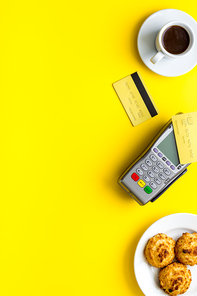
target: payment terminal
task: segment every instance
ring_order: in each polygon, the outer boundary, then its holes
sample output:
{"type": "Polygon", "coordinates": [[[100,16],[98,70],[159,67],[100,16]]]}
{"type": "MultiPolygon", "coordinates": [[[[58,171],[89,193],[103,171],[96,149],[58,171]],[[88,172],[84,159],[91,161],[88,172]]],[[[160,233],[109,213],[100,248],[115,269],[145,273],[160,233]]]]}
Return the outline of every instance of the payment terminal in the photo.
{"type": "Polygon", "coordinates": [[[180,177],[187,171],[187,166],[190,164],[180,164],[173,128],[171,119],[162,129],[153,140],[145,150],[128,168],[120,177],[118,180],[118,182],[130,195],[133,199],[137,201],[140,205],[144,205],[149,201],[153,202],[159,197],[180,177]]]}

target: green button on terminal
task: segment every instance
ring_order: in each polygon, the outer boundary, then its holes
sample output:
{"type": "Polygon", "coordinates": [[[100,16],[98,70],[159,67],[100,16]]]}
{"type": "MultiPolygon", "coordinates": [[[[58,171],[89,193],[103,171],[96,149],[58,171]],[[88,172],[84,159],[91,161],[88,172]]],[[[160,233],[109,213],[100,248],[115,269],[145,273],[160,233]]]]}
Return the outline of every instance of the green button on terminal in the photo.
{"type": "Polygon", "coordinates": [[[147,185],[144,189],[144,191],[148,194],[150,194],[153,190],[148,186],[147,185]]]}

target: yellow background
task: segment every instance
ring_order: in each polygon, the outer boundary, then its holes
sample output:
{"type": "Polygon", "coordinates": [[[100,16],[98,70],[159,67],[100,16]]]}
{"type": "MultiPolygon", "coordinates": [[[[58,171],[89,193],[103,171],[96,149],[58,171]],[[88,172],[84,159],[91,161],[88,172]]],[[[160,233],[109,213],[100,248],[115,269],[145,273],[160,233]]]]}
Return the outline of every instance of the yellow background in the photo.
{"type": "Polygon", "coordinates": [[[192,164],[185,175],[168,190],[157,202],[141,207],[117,184],[117,179],[130,163],[134,160],[171,116],[180,111],[187,112],[197,111],[197,67],[183,76],[170,78],[157,75],[145,66],[139,56],[136,43],[138,31],[147,17],[158,10],[171,8],[183,10],[197,20],[197,4],[183,0],[167,1],[163,4],[159,1],[104,0],[96,1],[48,1],[44,0],[16,1],[1,1],[0,8],[0,121],[1,137],[0,220],[0,295],[5,296],[47,295],[126,296],[143,295],[135,280],[133,265],[134,251],[141,236],[148,227],[159,218],[172,213],[184,212],[197,214],[196,188],[197,164],[192,164]],[[158,116],[134,128],[127,117],[112,87],[112,83],[130,74],[139,70],[160,112],[158,116]]]}

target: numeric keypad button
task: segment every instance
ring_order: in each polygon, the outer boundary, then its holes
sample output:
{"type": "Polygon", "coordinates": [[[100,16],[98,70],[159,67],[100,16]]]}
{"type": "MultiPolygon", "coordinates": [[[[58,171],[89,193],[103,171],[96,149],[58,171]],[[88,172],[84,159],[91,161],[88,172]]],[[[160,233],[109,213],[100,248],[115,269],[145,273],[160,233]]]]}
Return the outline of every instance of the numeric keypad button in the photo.
{"type": "Polygon", "coordinates": [[[138,174],[142,176],[143,175],[143,171],[142,170],[138,168],[136,171],[138,174]]]}
{"type": "Polygon", "coordinates": [[[154,166],[153,165],[152,169],[155,173],[159,173],[159,171],[158,167],[154,166]]]}
{"type": "Polygon", "coordinates": [[[156,189],[157,187],[155,183],[153,182],[151,182],[148,184],[152,187],[150,188],[156,189]]]}
{"type": "Polygon", "coordinates": [[[170,170],[166,168],[163,169],[163,170],[166,175],[170,175],[170,170]]]}
{"type": "Polygon", "coordinates": [[[161,180],[160,179],[156,177],[154,180],[159,186],[161,184],[161,180]]]}
{"type": "Polygon", "coordinates": [[[157,164],[157,166],[161,169],[164,167],[162,162],[158,161],[157,164]]]}
{"type": "Polygon", "coordinates": [[[146,175],[144,175],[143,178],[146,182],[149,182],[150,180],[150,178],[146,175]]]}
{"type": "Polygon", "coordinates": [[[150,154],[150,159],[155,162],[157,161],[157,157],[153,154],[151,156],[150,154]]]}
{"type": "Polygon", "coordinates": [[[146,159],[145,163],[146,161],[146,163],[149,167],[152,166],[152,162],[148,159],[146,159]]]}
{"type": "Polygon", "coordinates": [[[166,178],[164,174],[163,173],[159,173],[159,177],[163,180],[167,179],[166,178]]]}
{"type": "Polygon", "coordinates": [[[146,171],[148,170],[148,168],[145,164],[141,164],[141,168],[146,171]]]}
{"type": "Polygon", "coordinates": [[[154,178],[155,175],[154,174],[152,171],[149,171],[147,172],[150,177],[153,178],[154,178]]]}

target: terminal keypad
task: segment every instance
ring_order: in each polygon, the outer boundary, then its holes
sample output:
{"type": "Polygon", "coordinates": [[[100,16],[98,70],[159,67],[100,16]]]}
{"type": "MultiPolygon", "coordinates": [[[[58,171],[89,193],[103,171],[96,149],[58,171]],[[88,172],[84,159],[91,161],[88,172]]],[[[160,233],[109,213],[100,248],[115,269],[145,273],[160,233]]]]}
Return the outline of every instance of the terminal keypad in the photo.
{"type": "MultiPolygon", "coordinates": [[[[156,188],[164,183],[166,183],[166,179],[170,179],[169,178],[172,173],[169,168],[169,164],[167,163],[168,167],[163,163],[159,160],[157,156],[153,154],[154,152],[148,156],[140,165],[140,166],[136,168],[135,173],[132,174],[131,177],[135,182],[137,182],[138,186],[142,189],[148,194],[152,193],[156,188]]],[[[160,159],[162,158],[161,157],[158,153],[160,159]]]]}

